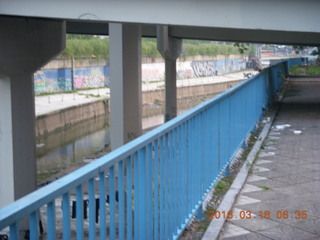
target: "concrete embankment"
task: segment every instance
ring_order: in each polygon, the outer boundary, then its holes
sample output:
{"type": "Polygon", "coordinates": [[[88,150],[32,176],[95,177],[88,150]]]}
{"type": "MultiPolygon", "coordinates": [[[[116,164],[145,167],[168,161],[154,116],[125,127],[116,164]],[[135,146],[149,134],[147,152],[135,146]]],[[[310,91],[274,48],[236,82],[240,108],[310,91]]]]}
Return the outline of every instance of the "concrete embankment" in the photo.
{"type": "Polygon", "coordinates": [[[99,99],[98,100],[69,107],[59,110],[54,111],[46,114],[40,115],[36,117],[36,135],[38,136],[46,134],[54,131],[60,129],[70,126],[89,119],[95,118],[102,115],[106,115],[108,112],[108,101],[99,99]]]}
{"type": "MultiPolygon", "coordinates": [[[[98,117],[103,115],[108,116],[109,112],[109,89],[96,89],[70,94],[63,94],[43,96],[37,96],[35,100],[36,112],[36,135],[39,136],[47,134],[52,132],[81,122],[90,119],[98,117]]],[[[186,99],[204,96],[210,97],[223,91],[241,82],[243,80],[238,77],[238,80],[230,79],[224,82],[206,82],[198,85],[194,84],[188,86],[179,84],[177,92],[178,100],[178,110],[182,103],[181,99],[186,99]]],[[[163,113],[165,97],[165,89],[158,87],[153,87],[150,89],[143,88],[142,102],[143,108],[142,110],[144,118],[150,116],[163,113]]]]}

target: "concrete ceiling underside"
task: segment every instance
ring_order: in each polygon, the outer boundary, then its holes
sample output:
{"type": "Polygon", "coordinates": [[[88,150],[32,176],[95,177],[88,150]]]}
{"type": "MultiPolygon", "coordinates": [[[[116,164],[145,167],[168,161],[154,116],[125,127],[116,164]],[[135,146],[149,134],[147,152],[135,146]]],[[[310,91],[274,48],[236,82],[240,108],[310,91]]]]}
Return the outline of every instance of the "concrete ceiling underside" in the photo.
{"type": "MultiPolygon", "coordinates": [[[[292,45],[320,46],[320,33],[287,31],[263,30],[259,29],[255,30],[247,29],[238,29],[224,28],[204,27],[182,26],[174,26],[170,25],[169,31],[169,35],[174,38],[203,40],[216,41],[243,42],[250,43],[258,43],[292,45]]],[[[109,35],[108,23],[95,22],[67,21],[67,32],[75,34],[109,35]]],[[[157,26],[149,24],[142,24],[142,33],[143,37],[147,37],[156,38],[157,26]]]]}
{"type": "Polygon", "coordinates": [[[76,0],[53,1],[49,0],[28,0],[24,1],[14,0],[1,0],[0,9],[0,15],[23,17],[48,18],[67,21],[67,32],[72,33],[95,34],[108,35],[108,23],[112,22],[129,23],[141,23],[143,27],[143,37],[156,37],[156,25],[170,25],[170,35],[177,38],[188,39],[196,39],[220,41],[245,42],[316,46],[320,45],[320,1],[314,0],[290,0],[286,1],[272,0],[227,0],[214,0],[206,1],[186,0],[156,1],[134,0],[128,1],[98,0],[94,1],[76,0]]]}

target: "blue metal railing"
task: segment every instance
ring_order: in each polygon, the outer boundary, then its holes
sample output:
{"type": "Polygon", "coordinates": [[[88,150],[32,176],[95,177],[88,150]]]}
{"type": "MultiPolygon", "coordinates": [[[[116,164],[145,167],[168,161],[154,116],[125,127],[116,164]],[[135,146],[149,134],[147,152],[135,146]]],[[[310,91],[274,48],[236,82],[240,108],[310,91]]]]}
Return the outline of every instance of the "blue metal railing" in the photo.
{"type": "Polygon", "coordinates": [[[41,219],[45,229],[44,236],[50,239],[62,238],[67,239],[75,238],[104,239],[176,239],[181,233],[201,204],[205,197],[229,162],[239,148],[259,119],[271,98],[276,92],[281,84],[283,78],[279,71],[286,77],[288,73],[287,63],[283,62],[268,69],[219,95],[121,147],[105,156],[18,200],[10,205],[0,209],[0,230],[9,227],[10,231],[10,239],[20,239],[19,224],[25,216],[30,218],[30,239],[38,239],[39,231],[39,220],[41,219]],[[70,215],[75,215],[73,220],[70,215]]]}

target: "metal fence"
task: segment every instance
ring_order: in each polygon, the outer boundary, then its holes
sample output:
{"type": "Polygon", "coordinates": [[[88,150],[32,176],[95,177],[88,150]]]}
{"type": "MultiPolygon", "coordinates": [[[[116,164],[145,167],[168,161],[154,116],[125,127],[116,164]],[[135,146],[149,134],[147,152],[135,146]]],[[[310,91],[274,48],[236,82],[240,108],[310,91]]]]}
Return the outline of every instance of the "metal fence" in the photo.
{"type": "Polygon", "coordinates": [[[44,229],[43,238],[52,239],[87,239],[177,239],[202,203],[208,192],[213,187],[219,176],[246,138],[261,116],[264,109],[281,84],[284,76],[288,75],[288,66],[286,62],[282,62],[249,79],[219,95],[121,147],[86,166],[73,172],[5,207],[0,210],[0,229],[7,229],[10,233],[10,239],[20,239],[19,223],[25,217],[29,217],[30,227],[30,239],[38,239],[40,219],[44,229]]]}

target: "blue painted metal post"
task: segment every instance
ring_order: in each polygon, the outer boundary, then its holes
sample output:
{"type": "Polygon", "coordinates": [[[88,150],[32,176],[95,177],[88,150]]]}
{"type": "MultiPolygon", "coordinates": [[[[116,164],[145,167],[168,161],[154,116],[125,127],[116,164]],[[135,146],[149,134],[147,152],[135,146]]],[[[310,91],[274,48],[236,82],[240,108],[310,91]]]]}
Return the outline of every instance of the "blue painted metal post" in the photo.
{"type": "Polygon", "coordinates": [[[96,217],[95,204],[95,192],[94,179],[92,178],[88,180],[88,185],[89,191],[88,189],[89,199],[89,238],[90,240],[94,240],[96,238],[95,233],[95,221],[96,217]]]}
{"type": "Polygon", "coordinates": [[[109,170],[109,198],[110,216],[110,239],[112,240],[116,239],[116,235],[115,228],[116,230],[115,217],[115,178],[114,167],[112,166],[109,170]]]}
{"type": "Polygon", "coordinates": [[[118,175],[119,175],[118,180],[118,185],[119,201],[119,205],[118,209],[119,213],[119,238],[120,240],[124,240],[125,238],[125,213],[124,194],[124,169],[123,167],[124,163],[122,160],[119,164],[118,175]]]}
{"type": "Polygon", "coordinates": [[[38,225],[39,223],[38,211],[35,211],[31,213],[30,218],[30,239],[38,239],[39,237],[38,225]]]}
{"type": "Polygon", "coordinates": [[[99,199],[99,206],[100,212],[99,210],[100,220],[100,239],[106,239],[106,191],[105,176],[105,172],[103,171],[99,173],[99,190],[100,194],[99,199]]]}
{"type": "Polygon", "coordinates": [[[18,222],[11,224],[10,227],[10,239],[15,240],[20,240],[19,224],[18,222]]]}
{"type": "Polygon", "coordinates": [[[55,202],[54,200],[48,204],[47,209],[48,225],[47,223],[48,229],[47,228],[48,233],[48,240],[55,240],[56,238],[56,227],[55,206],[55,202]]]}
{"type": "Polygon", "coordinates": [[[132,228],[133,224],[132,219],[132,205],[133,207],[132,200],[133,196],[132,195],[132,164],[131,155],[127,158],[126,163],[126,181],[127,199],[126,198],[127,206],[127,224],[126,226],[127,230],[127,234],[126,236],[127,240],[131,240],[132,238],[132,228]]]}
{"type": "Polygon", "coordinates": [[[84,238],[84,230],[83,226],[84,214],[84,207],[83,198],[82,185],[78,185],[76,189],[76,231],[76,239],[79,240],[83,240],[84,238]]]}
{"type": "Polygon", "coordinates": [[[65,193],[63,196],[62,204],[63,214],[63,240],[69,240],[70,238],[70,197],[69,193],[65,193]]]}

